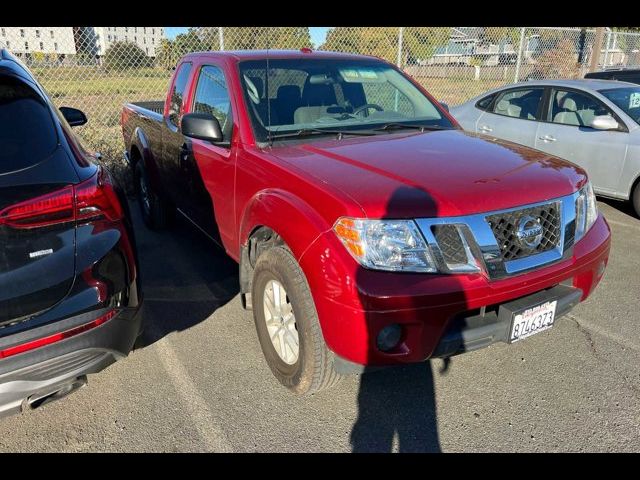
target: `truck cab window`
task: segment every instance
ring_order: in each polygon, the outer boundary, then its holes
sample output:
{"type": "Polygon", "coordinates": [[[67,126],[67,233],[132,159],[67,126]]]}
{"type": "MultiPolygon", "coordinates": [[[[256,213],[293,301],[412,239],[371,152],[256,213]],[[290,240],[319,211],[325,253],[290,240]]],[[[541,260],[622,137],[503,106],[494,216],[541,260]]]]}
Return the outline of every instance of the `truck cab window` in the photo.
{"type": "Polygon", "coordinates": [[[192,63],[183,63],[179,68],[177,73],[171,94],[168,116],[169,114],[169,120],[176,128],[179,124],[179,118],[182,112],[183,100],[184,93],[192,66],[192,63]]]}
{"type": "Polygon", "coordinates": [[[192,112],[210,114],[216,118],[220,124],[224,137],[224,141],[229,141],[231,132],[232,121],[231,120],[231,106],[228,88],[222,70],[214,66],[203,66],[200,71],[193,105],[192,112]]]}

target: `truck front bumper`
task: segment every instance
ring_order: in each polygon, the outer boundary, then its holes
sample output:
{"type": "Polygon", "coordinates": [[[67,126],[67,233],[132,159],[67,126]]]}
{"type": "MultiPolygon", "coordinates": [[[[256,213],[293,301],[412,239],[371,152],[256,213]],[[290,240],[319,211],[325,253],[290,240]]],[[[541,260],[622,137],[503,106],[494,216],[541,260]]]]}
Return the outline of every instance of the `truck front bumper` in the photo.
{"type": "Polygon", "coordinates": [[[548,300],[558,300],[556,319],[589,296],[602,277],[607,263],[610,249],[610,228],[601,215],[588,233],[575,245],[571,258],[541,267],[533,271],[494,281],[481,274],[457,275],[431,275],[372,271],[358,266],[330,231],[324,234],[308,249],[299,261],[307,276],[327,345],[337,356],[343,370],[357,366],[380,366],[423,361],[434,356],[444,357],[484,347],[494,342],[507,341],[514,301],[521,306],[541,304],[548,300]],[[378,349],[378,336],[383,329],[394,324],[401,326],[401,342],[388,352],[378,349]]]}

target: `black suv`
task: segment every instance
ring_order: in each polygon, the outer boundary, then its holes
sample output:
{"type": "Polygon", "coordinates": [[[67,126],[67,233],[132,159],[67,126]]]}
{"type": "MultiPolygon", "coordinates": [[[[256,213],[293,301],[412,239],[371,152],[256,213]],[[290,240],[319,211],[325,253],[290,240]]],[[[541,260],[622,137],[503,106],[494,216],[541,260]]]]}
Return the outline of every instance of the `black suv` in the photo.
{"type": "Polygon", "coordinates": [[[615,80],[633,83],[640,84],[640,68],[632,69],[610,69],[602,71],[592,72],[585,74],[584,78],[599,79],[611,80],[615,80]]]}
{"type": "Polygon", "coordinates": [[[81,111],[70,108],[55,108],[45,92],[22,63],[5,50],[0,52],[0,416],[35,407],[64,396],[86,383],[86,375],[99,371],[130,352],[139,333],[141,296],[134,238],[126,198],[107,170],[94,164],[95,157],[83,148],[69,127],[86,123],[87,119],[81,111]]]}

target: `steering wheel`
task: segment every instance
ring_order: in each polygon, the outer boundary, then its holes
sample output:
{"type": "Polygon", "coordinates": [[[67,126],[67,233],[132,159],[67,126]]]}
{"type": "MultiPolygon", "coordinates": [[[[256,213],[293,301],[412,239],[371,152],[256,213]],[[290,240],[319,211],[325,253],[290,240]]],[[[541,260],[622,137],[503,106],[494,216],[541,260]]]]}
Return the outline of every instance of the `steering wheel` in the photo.
{"type": "Polygon", "coordinates": [[[371,103],[367,103],[358,107],[353,110],[352,115],[357,115],[364,111],[368,111],[369,109],[373,109],[377,111],[385,111],[383,110],[385,109],[377,104],[371,103]]]}

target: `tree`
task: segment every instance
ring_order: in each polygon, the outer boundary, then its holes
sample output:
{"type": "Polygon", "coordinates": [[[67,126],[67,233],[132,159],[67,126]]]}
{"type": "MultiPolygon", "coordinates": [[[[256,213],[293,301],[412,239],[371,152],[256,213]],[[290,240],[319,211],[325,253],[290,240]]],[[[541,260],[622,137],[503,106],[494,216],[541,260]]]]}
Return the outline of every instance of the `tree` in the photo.
{"type": "MultiPolygon", "coordinates": [[[[336,27],[329,30],[324,44],[319,48],[323,50],[332,50],[353,53],[373,55],[395,63],[397,59],[399,35],[399,27],[391,27],[359,28],[349,27],[336,27]]],[[[405,27],[403,31],[402,57],[404,63],[412,63],[420,60],[424,60],[432,56],[436,47],[446,45],[449,40],[451,28],[411,27],[405,27]]]]}
{"type": "Polygon", "coordinates": [[[150,60],[142,49],[134,43],[130,42],[115,42],[106,50],[104,57],[104,65],[106,70],[123,70],[137,68],[141,68],[149,66],[150,60]]]}
{"type": "MultiPolygon", "coordinates": [[[[308,27],[224,27],[223,32],[225,49],[230,50],[259,49],[294,49],[309,48],[312,46],[310,34],[308,27]]],[[[209,35],[214,38],[211,42],[215,49],[219,49],[218,34],[217,28],[213,28],[209,35]]]]}
{"type": "Polygon", "coordinates": [[[559,41],[554,49],[550,50],[546,50],[537,58],[537,70],[541,78],[578,78],[579,74],[579,65],[577,61],[577,55],[574,41],[566,38],[559,41]]]}

